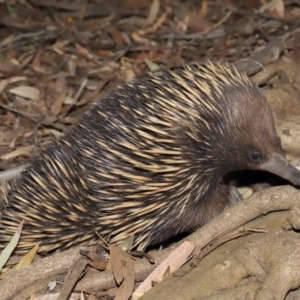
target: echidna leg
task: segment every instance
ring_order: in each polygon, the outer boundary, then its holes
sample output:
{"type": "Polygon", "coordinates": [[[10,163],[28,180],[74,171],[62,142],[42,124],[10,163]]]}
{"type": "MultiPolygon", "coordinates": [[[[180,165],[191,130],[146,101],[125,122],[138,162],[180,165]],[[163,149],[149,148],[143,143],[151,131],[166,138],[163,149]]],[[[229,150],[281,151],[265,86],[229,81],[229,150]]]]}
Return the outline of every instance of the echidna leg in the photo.
{"type": "Polygon", "coordinates": [[[231,198],[230,200],[231,204],[234,204],[243,200],[243,198],[241,194],[239,192],[235,186],[231,186],[231,191],[230,189],[231,194],[231,198]]]}
{"type": "Polygon", "coordinates": [[[211,194],[206,198],[205,205],[202,211],[203,221],[201,225],[203,225],[226,209],[227,208],[239,202],[243,199],[241,195],[238,191],[234,185],[230,184],[225,185],[223,184],[219,184],[215,189],[212,194],[211,194]]]}

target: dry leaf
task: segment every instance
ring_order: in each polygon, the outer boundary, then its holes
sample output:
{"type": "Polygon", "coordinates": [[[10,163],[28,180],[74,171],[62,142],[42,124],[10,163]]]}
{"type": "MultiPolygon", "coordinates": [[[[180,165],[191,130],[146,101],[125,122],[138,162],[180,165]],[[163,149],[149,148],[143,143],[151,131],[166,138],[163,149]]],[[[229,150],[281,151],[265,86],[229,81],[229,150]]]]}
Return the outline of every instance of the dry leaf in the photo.
{"type": "Polygon", "coordinates": [[[154,270],[134,292],[131,299],[135,300],[142,296],[149,290],[152,288],[154,282],[156,283],[162,281],[162,280],[167,272],[171,274],[173,273],[186,262],[188,258],[191,254],[195,247],[196,246],[187,241],[185,241],[178,247],[158,266],[154,270]]]}
{"type": "Polygon", "coordinates": [[[257,11],[262,12],[260,13],[267,11],[265,10],[274,11],[280,16],[283,17],[285,12],[284,4],[283,0],[273,0],[268,3],[265,4],[257,11]]]}
{"type": "Polygon", "coordinates": [[[22,221],[16,230],[15,234],[14,234],[9,243],[9,244],[5,247],[0,256],[0,272],[8,260],[18,243],[20,238],[24,222],[25,221],[22,221]]]}
{"type": "Polygon", "coordinates": [[[19,262],[15,267],[16,270],[28,265],[32,262],[36,254],[39,247],[39,243],[38,243],[24,256],[22,258],[19,262]]]}
{"type": "Polygon", "coordinates": [[[138,33],[139,32],[133,32],[131,35],[132,39],[136,42],[140,44],[143,44],[145,46],[152,46],[154,47],[158,44],[154,41],[150,40],[146,38],[141,37],[138,33]]]}
{"type": "Polygon", "coordinates": [[[145,23],[145,25],[149,25],[153,23],[154,23],[154,22],[158,15],[160,7],[160,3],[159,0],[153,0],[152,4],[151,5],[147,19],[145,23]]]}
{"type": "Polygon", "coordinates": [[[30,146],[19,147],[19,148],[11,152],[5,154],[0,157],[3,160],[10,160],[20,156],[25,157],[30,157],[32,154],[32,150],[34,147],[34,145],[30,145],[30,146]]]}
{"type": "Polygon", "coordinates": [[[66,73],[61,71],[57,74],[56,78],[54,88],[57,93],[63,93],[63,91],[65,91],[67,87],[66,86],[66,73]]]}
{"type": "Polygon", "coordinates": [[[24,85],[9,89],[9,92],[13,94],[24,98],[33,100],[34,101],[38,100],[40,96],[40,93],[38,89],[34,87],[29,86],[25,86],[24,85]]]}
{"type": "Polygon", "coordinates": [[[46,74],[47,74],[47,71],[43,68],[42,68],[40,64],[41,62],[41,57],[42,51],[40,50],[35,56],[33,60],[31,65],[33,70],[37,73],[46,74]]]}
{"type": "Polygon", "coordinates": [[[112,37],[114,41],[117,45],[124,45],[125,43],[124,38],[121,32],[115,27],[111,27],[110,29],[109,27],[109,32],[112,37]]]}
{"type": "Polygon", "coordinates": [[[27,79],[26,77],[22,76],[14,76],[16,77],[12,77],[7,79],[0,80],[0,95],[6,87],[8,85],[19,81],[23,81],[27,79]]]}
{"type": "Polygon", "coordinates": [[[151,72],[155,72],[159,70],[160,68],[159,66],[150,60],[149,59],[145,59],[145,63],[146,63],[148,67],[151,72]]]}
{"type": "Polygon", "coordinates": [[[126,68],[125,71],[125,82],[127,83],[131,81],[136,77],[135,74],[134,70],[131,68],[126,68]]]}
{"type": "Polygon", "coordinates": [[[208,7],[207,0],[203,0],[202,2],[201,9],[199,15],[201,18],[205,18],[207,14],[208,10],[208,7]]]}
{"type": "Polygon", "coordinates": [[[95,261],[91,261],[90,260],[89,265],[98,270],[102,271],[106,270],[108,263],[107,261],[101,261],[99,262],[95,261]]]}
{"type": "Polygon", "coordinates": [[[56,98],[51,107],[51,116],[58,116],[61,111],[62,105],[63,105],[66,98],[66,90],[65,90],[56,98]]]}
{"type": "Polygon", "coordinates": [[[111,261],[110,259],[113,274],[116,281],[118,285],[120,285],[115,294],[115,300],[128,300],[133,292],[135,280],[135,273],[134,262],[131,256],[127,253],[123,251],[120,247],[110,244],[109,247],[110,251],[111,261]]]}

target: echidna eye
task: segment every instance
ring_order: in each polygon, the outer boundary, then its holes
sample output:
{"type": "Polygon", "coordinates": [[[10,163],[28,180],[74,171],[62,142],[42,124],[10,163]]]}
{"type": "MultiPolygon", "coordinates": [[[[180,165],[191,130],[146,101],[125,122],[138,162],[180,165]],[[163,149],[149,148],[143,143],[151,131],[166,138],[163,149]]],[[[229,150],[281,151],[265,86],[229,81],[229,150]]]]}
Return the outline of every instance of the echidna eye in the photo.
{"type": "Polygon", "coordinates": [[[261,158],[261,156],[260,152],[256,150],[251,150],[253,151],[250,151],[249,155],[249,159],[253,162],[260,162],[261,158]]]}

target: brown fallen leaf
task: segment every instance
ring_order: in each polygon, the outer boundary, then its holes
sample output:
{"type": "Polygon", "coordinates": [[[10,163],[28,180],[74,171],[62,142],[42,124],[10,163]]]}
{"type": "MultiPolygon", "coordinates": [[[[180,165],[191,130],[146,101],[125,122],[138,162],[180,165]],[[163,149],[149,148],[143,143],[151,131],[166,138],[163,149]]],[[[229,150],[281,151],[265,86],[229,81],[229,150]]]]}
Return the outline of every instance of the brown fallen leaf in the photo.
{"type": "Polygon", "coordinates": [[[108,262],[104,261],[99,262],[91,261],[90,260],[89,265],[92,267],[100,271],[105,271],[107,268],[108,262]]]}
{"type": "Polygon", "coordinates": [[[61,109],[66,98],[67,94],[66,90],[65,90],[56,98],[51,106],[51,116],[58,116],[61,111],[61,109]]]}
{"type": "Polygon", "coordinates": [[[7,85],[20,81],[25,81],[27,78],[24,76],[16,76],[9,78],[0,80],[0,95],[1,95],[3,91],[6,87],[7,85]]]}
{"type": "Polygon", "coordinates": [[[126,40],[125,42],[123,34],[115,27],[110,27],[108,31],[112,37],[114,41],[117,45],[121,46],[125,44],[126,44],[126,40]]]}
{"type": "Polygon", "coordinates": [[[69,296],[71,293],[75,284],[78,280],[84,271],[88,263],[87,259],[83,258],[80,258],[74,265],[69,273],[65,278],[64,282],[57,300],[65,300],[69,299],[69,296]]]}
{"type": "Polygon", "coordinates": [[[113,274],[116,281],[118,285],[120,285],[115,294],[115,300],[128,300],[132,294],[134,289],[135,277],[135,272],[134,261],[132,257],[128,253],[124,252],[121,248],[113,244],[109,244],[111,260],[110,259],[113,274]]]}
{"type": "Polygon", "coordinates": [[[9,89],[9,91],[10,93],[15,95],[18,96],[35,101],[39,99],[40,97],[40,92],[37,88],[30,86],[22,85],[9,89]]]}
{"type": "Polygon", "coordinates": [[[160,7],[160,3],[159,0],[153,0],[152,4],[151,5],[147,19],[145,23],[146,27],[148,25],[151,25],[156,19],[158,15],[160,7]]]}
{"type": "Polygon", "coordinates": [[[195,245],[194,245],[187,241],[185,241],[178,247],[158,266],[154,270],[134,292],[131,299],[137,299],[145,294],[149,290],[153,287],[153,283],[157,283],[161,281],[167,274],[171,274],[173,273],[186,262],[189,257],[194,249],[195,249],[195,245]]]}
{"type": "Polygon", "coordinates": [[[276,12],[279,16],[283,17],[285,12],[285,10],[283,0],[273,0],[261,6],[258,11],[262,13],[263,12],[268,11],[272,11],[276,12]]]}

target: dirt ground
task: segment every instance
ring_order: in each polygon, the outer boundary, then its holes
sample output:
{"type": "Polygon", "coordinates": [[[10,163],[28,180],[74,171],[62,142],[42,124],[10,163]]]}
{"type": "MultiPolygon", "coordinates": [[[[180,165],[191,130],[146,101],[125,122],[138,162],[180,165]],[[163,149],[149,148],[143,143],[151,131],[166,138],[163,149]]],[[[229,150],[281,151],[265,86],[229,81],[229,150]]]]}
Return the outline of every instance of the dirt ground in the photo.
{"type": "MultiPolygon", "coordinates": [[[[8,170],[29,161],[54,139],[59,138],[73,125],[92,104],[117,87],[149,72],[164,68],[171,69],[192,61],[204,62],[208,60],[233,63],[240,70],[244,71],[260,86],[266,88],[266,95],[275,117],[276,127],[289,160],[294,166],[299,162],[300,142],[300,0],[187,1],[171,0],[80,0],[76,1],[14,0],[0,1],[0,170],[8,170]]],[[[151,290],[141,299],[300,299],[299,247],[298,204],[300,190],[286,186],[278,186],[252,194],[254,190],[246,183],[240,190],[246,200],[229,213],[240,216],[229,224],[224,213],[188,238],[187,242],[198,247],[198,257],[194,258],[181,269],[169,277],[170,267],[160,276],[168,278],[157,285],[157,277],[150,282],[151,290]],[[263,214],[267,216],[252,221],[263,214]]],[[[20,261],[20,257],[11,256],[0,278],[0,299],[128,299],[137,299],[143,292],[133,292],[154,268],[168,256],[178,243],[171,248],[150,252],[156,263],[151,265],[147,259],[132,258],[112,245],[108,248],[111,258],[111,268],[103,271],[107,266],[98,261],[99,250],[85,250],[82,256],[77,248],[43,258],[37,256],[31,264],[37,248],[25,262],[26,268],[12,271],[11,266],[20,261]]],[[[187,252],[182,264],[187,260],[191,252],[187,252]]]]}

